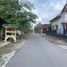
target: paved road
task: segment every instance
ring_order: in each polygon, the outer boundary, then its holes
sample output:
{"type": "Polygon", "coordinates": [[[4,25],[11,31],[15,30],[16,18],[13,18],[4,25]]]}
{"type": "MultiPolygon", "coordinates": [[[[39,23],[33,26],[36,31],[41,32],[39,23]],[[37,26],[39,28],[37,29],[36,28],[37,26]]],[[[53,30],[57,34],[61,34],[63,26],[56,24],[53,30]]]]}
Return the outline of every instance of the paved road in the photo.
{"type": "Polygon", "coordinates": [[[36,34],[32,34],[25,44],[24,45],[16,55],[9,63],[9,65],[8,63],[6,67],[67,67],[67,54],[63,49],[56,46],[45,39],[40,36],[41,35],[36,34]]]}

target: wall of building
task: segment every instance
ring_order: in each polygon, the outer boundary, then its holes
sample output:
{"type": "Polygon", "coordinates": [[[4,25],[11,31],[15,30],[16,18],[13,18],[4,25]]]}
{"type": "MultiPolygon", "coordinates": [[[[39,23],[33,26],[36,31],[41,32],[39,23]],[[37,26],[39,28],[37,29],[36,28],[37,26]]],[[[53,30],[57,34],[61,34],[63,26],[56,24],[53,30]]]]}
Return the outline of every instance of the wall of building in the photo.
{"type": "Polygon", "coordinates": [[[58,27],[59,22],[59,18],[51,22],[51,26],[53,29],[53,26],[55,30],[57,25],[58,27]]]}
{"type": "Polygon", "coordinates": [[[63,23],[65,20],[65,13],[63,13],[61,14],[60,23],[63,23]]]}
{"type": "MultiPolygon", "coordinates": [[[[65,27],[64,27],[64,24],[66,24],[67,23],[67,12],[65,12],[60,15],[61,17],[60,18],[57,18],[51,22],[51,28],[52,28],[52,30],[54,30],[55,31],[55,28],[57,32],[57,34],[63,35],[64,34],[64,29],[65,27]],[[56,24],[59,27],[56,29],[56,24]]],[[[65,32],[66,34],[67,32],[65,32]]],[[[66,28],[67,29],[67,28],[66,28]]],[[[67,31],[67,30],[66,31],[67,31]]]]}
{"type": "Polygon", "coordinates": [[[67,25],[65,25],[63,24],[67,24],[67,12],[65,12],[61,14],[60,22],[58,32],[62,33],[63,34],[67,34],[67,31],[66,33],[67,29],[67,25]],[[65,26],[66,26],[66,30],[65,31],[65,26]]]}
{"type": "Polygon", "coordinates": [[[60,23],[67,23],[67,12],[65,12],[61,14],[60,23]]]}
{"type": "Polygon", "coordinates": [[[65,14],[65,21],[63,21],[67,23],[67,11],[65,14]]]}
{"type": "Polygon", "coordinates": [[[63,23],[66,23],[67,19],[67,13],[65,12],[63,13],[62,13],[60,18],[59,21],[57,33],[63,35],[64,34],[64,30],[63,23]]]}
{"type": "Polygon", "coordinates": [[[60,23],[57,30],[57,34],[63,35],[64,33],[63,26],[64,25],[60,23]]]}

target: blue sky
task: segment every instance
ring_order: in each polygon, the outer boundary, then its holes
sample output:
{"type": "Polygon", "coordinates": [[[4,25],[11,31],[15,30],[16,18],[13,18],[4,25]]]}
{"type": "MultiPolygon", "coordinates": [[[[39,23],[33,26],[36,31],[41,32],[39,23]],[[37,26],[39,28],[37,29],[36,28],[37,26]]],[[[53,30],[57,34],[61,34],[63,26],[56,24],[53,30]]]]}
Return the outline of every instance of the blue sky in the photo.
{"type": "Polygon", "coordinates": [[[34,13],[38,15],[39,19],[37,19],[38,22],[45,23],[50,23],[47,21],[49,21],[53,18],[60,13],[64,6],[66,2],[66,0],[29,0],[30,2],[34,4],[35,10],[33,10],[34,13]]]}

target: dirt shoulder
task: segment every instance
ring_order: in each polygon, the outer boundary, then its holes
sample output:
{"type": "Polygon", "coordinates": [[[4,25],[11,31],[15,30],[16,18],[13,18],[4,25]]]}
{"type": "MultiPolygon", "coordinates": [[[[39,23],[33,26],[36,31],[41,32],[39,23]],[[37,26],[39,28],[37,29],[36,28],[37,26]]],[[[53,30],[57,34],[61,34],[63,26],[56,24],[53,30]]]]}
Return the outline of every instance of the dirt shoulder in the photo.
{"type": "Polygon", "coordinates": [[[50,35],[42,34],[41,36],[43,37],[52,43],[55,43],[53,44],[58,45],[67,46],[67,42],[63,39],[64,40],[57,38],[59,37],[55,37],[50,35]]]}
{"type": "Polygon", "coordinates": [[[2,47],[0,47],[0,67],[5,67],[6,65],[15,54],[17,51],[18,53],[18,51],[23,45],[25,41],[25,39],[19,39],[17,42],[8,44],[2,47]]]}

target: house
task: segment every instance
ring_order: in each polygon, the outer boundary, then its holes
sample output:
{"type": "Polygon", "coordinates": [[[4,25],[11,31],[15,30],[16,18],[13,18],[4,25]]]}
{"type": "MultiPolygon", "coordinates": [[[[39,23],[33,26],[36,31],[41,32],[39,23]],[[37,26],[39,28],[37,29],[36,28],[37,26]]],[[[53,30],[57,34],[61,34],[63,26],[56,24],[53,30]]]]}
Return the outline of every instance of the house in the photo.
{"type": "Polygon", "coordinates": [[[43,24],[41,25],[42,33],[46,33],[48,30],[49,24],[43,24]]]}
{"type": "Polygon", "coordinates": [[[40,34],[45,33],[48,31],[49,24],[42,24],[40,22],[37,26],[36,25],[35,32],[42,33],[40,34]]]}
{"type": "Polygon", "coordinates": [[[67,36],[67,3],[66,3],[60,14],[56,16],[56,17],[49,21],[52,23],[50,23],[52,32],[55,33],[60,34],[58,35],[63,35],[67,36]]]}

